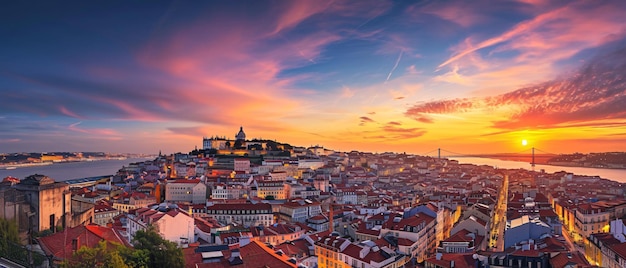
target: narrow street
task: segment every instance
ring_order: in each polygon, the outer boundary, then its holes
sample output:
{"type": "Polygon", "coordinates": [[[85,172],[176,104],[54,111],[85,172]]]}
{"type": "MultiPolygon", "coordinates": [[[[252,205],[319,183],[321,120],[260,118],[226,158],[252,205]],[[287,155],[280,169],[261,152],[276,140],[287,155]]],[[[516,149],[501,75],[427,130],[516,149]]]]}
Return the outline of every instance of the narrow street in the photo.
{"type": "Polygon", "coordinates": [[[495,251],[504,251],[504,232],[506,224],[506,214],[508,194],[508,183],[509,185],[508,175],[504,175],[503,183],[499,192],[490,231],[489,246],[491,248],[495,251]]]}
{"type": "Polygon", "coordinates": [[[563,237],[568,246],[568,249],[573,252],[574,251],[578,251],[584,255],[585,255],[585,251],[584,248],[574,243],[571,238],[566,228],[563,225],[562,230],[563,237]]]}

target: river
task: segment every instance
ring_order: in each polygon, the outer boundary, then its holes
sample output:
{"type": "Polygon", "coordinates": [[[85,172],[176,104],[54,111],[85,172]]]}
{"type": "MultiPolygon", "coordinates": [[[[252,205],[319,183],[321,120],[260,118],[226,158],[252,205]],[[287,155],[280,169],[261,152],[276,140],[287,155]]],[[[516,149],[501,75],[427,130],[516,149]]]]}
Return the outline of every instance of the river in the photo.
{"type": "Polygon", "coordinates": [[[91,161],[77,162],[55,163],[51,165],[24,167],[20,167],[12,170],[0,169],[0,180],[8,176],[10,176],[22,179],[30,175],[37,174],[42,174],[54,179],[56,181],[64,181],[73,179],[109,175],[114,175],[122,166],[126,166],[131,163],[140,162],[154,158],[129,158],[122,160],[109,160],[91,161]]]}
{"type": "MultiPolygon", "coordinates": [[[[535,169],[536,171],[545,170],[545,172],[552,173],[562,171],[570,172],[576,175],[580,175],[597,176],[622,183],[626,183],[626,169],[603,169],[597,168],[575,167],[544,165],[536,164],[535,169]]],[[[460,163],[467,163],[479,165],[487,165],[507,169],[517,169],[521,168],[529,170],[532,170],[531,164],[527,162],[503,160],[487,158],[473,157],[452,157],[451,159],[457,160],[460,163]]]]}
{"type": "MultiPolygon", "coordinates": [[[[22,167],[11,170],[0,169],[0,179],[11,176],[21,179],[33,174],[42,174],[50,177],[58,181],[64,181],[72,179],[100,176],[115,174],[121,167],[131,163],[144,161],[149,159],[143,158],[130,158],[123,160],[107,160],[88,162],[78,162],[60,163],[44,166],[22,167]]],[[[538,171],[543,169],[547,172],[552,173],[560,171],[565,171],[580,175],[599,176],[603,178],[623,183],[626,182],[626,169],[606,169],[575,167],[570,167],[543,165],[538,164],[534,169],[538,171]]],[[[530,164],[526,162],[502,160],[497,159],[473,157],[459,157],[455,158],[449,158],[457,160],[461,163],[468,163],[480,165],[488,165],[500,168],[513,169],[517,169],[522,168],[530,170],[531,168],[530,164]]]]}

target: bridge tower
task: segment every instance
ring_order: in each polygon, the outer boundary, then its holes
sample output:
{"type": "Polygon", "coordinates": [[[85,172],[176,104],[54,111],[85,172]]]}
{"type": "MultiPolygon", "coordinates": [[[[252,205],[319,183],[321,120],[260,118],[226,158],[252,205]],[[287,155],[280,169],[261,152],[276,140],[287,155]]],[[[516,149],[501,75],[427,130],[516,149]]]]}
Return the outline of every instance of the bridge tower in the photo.
{"type": "Polygon", "coordinates": [[[441,150],[442,149],[438,148],[438,159],[441,159],[441,150]]]}
{"type": "Polygon", "coordinates": [[[535,167],[535,149],[533,146],[532,151],[532,157],[531,166],[534,167],[535,167]]]}

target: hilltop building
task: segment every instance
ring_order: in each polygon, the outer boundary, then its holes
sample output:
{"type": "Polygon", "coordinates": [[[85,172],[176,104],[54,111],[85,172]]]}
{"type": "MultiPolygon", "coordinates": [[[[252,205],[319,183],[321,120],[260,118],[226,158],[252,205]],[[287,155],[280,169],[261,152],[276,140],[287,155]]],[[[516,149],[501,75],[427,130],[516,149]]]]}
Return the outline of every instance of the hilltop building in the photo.
{"type": "Polygon", "coordinates": [[[235,141],[245,141],[246,139],[246,135],[244,131],[243,132],[243,128],[244,127],[240,126],[240,130],[239,131],[236,135],[235,137],[235,141]]]}
{"type": "Polygon", "coordinates": [[[234,147],[236,143],[242,146],[246,146],[246,135],[241,125],[239,132],[235,136],[234,140],[227,139],[226,137],[219,137],[215,136],[211,137],[203,137],[203,149],[205,150],[209,149],[222,150],[226,149],[229,147],[234,147]]]}

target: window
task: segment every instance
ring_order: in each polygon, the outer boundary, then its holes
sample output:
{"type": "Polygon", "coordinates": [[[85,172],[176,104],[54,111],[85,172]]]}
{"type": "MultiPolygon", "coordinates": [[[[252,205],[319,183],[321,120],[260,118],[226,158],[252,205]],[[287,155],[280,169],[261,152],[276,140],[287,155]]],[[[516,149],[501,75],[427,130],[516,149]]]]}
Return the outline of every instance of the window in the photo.
{"type": "Polygon", "coordinates": [[[51,214],[50,217],[50,230],[54,232],[55,228],[54,230],[55,224],[55,214],[51,214]]]}

